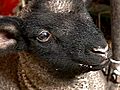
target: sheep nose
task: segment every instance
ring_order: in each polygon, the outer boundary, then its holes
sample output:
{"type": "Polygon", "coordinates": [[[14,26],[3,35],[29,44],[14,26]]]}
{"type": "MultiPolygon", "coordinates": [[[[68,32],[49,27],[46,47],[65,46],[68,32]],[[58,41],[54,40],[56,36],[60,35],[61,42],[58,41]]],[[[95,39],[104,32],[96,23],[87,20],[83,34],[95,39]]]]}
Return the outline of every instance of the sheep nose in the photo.
{"type": "Polygon", "coordinates": [[[100,46],[97,48],[93,48],[92,52],[93,50],[93,54],[94,53],[99,55],[105,58],[107,58],[108,54],[108,52],[107,52],[109,48],[108,49],[108,44],[105,48],[101,48],[100,46]]]}

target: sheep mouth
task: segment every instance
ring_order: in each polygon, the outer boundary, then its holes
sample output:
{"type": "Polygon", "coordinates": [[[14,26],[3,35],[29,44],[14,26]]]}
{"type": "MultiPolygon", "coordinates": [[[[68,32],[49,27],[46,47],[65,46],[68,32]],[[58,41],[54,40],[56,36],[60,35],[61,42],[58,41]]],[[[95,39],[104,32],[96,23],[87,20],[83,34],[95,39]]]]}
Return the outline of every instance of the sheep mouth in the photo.
{"type": "Polygon", "coordinates": [[[83,64],[79,64],[79,66],[83,68],[88,69],[91,71],[102,70],[105,66],[109,64],[111,62],[107,59],[105,60],[100,64],[98,65],[93,65],[83,64]]]}
{"type": "Polygon", "coordinates": [[[0,48],[3,49],[9,47],[11,45],[15,44],[16,42],[16,40],[13,34],[8,32],[0,32],[0,48]]]}

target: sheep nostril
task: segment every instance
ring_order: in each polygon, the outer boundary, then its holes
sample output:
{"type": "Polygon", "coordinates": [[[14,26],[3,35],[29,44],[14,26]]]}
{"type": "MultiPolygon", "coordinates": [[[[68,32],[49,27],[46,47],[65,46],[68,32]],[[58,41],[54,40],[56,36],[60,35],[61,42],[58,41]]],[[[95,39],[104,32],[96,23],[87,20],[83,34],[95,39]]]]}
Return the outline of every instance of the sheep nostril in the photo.
{"type": "Polygon", "coordinates": [[[101,48],[100,46],[97,48],[93,48],[93,51],[96,52],[104,53],[108,51],[108,44],[105,48],[101,48]]]}
{"type": "Polygon", "coordinates": [[[94,48],[93,47],[92,52],[101,56],[107,58],[107,56],[108,52],[107,54],[108,48],[108,44],[105,48],[101,48],[100,45],[98,48],[94,48]]]}

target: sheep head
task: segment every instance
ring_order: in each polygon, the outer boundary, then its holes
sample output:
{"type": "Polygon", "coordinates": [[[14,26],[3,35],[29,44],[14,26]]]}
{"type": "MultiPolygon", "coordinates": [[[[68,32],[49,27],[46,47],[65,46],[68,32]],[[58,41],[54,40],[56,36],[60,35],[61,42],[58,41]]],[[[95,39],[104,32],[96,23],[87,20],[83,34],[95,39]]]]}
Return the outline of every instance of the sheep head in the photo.
{"type": "Polygon", "coordinates": [[[4,17],[0,19],[0,47],[1,51],[0,52],[4,52],[3,54],[22,51],[26,51],[46,61],[53,66],[56,70],[64,72],[77,73],[81,73],[92,70],[97,70],[101,69],[105,66],[108,61],[107,56],[108,47],[106,42],[102,33],[94,24],[89,14],[86,9],[85,0],[33,0],[22,11],[19,15],[18,17],[4,17]]]}

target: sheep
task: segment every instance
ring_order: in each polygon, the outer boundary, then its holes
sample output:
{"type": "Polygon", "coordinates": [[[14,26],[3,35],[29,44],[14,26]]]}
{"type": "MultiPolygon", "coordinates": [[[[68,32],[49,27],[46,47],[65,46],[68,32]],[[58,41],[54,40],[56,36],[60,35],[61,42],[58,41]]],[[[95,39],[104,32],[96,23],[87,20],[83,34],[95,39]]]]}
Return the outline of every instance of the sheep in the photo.
{"type": "Polygon", "coordinates": [[[101,31],[96,27],[92,20],[92,19],[87,11],[85,3],[88,1],[86,0],[31,0],[28,4],[20,13],[17,17],[0,17],[0,90],[108,90],[107,82],[101,70],[109,63],[108,57],[109,58],[108,46],[101,31]]]}

